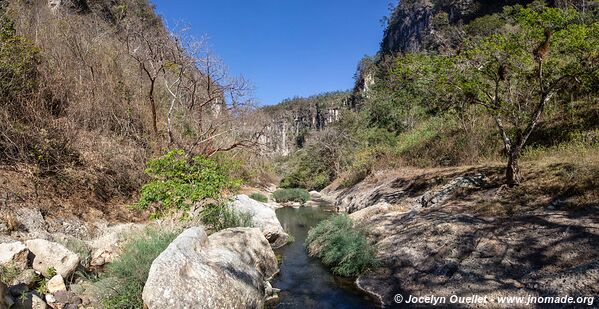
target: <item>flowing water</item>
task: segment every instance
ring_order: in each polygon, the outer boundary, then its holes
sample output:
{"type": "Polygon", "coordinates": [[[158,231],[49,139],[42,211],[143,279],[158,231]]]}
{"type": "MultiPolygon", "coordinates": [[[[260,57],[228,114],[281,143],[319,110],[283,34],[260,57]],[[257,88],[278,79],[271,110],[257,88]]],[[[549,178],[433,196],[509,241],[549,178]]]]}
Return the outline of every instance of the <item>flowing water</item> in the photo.
{"type": "Polygon", "coordinates": [[[309,257],[304,244],[309,228],[331,215],[327,207],[303,207],[298,209],[292,208],[283,208],[276,210],[279,220],[287,232],[295,237],[295,241],[277,250],[276,253],[282,255],[283,262],[280,267],[280,272],[272,283],[273,287],[281,289],[280,302],[275,308],[299,308],[303,309],[314,308],[378,308],[373,300],[357,289],[352,280],[335,276],[318,259],[309,257]]]}

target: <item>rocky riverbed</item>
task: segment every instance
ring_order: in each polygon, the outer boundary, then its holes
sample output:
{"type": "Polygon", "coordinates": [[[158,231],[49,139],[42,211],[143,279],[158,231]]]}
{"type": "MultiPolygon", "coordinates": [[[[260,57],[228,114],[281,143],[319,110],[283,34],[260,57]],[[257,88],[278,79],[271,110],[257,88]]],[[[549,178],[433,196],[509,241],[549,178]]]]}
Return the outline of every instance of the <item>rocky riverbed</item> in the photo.
{"type": "MultiPolygon", "coordinates": [[[[433,295],[446,297],[479,295],[488,297],[489,301],[484,307],[513,307],[497,304],[498,298],[504,296],[570,296],[593,297],[599,294],[599,213],[593,204],[581,209],[572,209],[567,200],[555,200],[551,196],[535,195],[535,200],[529,201],[515,194],[532,194],[529,188],[511,189],[497,185],[499,175],[495,169],[474,168],[462,169],[408,170],[379,173],[350,188],[339,188],[333,185],[323,191],[336,200],[337,209],[347,212],[368,234],[369,239],[377,246],[381,266],[364,274],[357,279],[357,284],[366,291],[377,297],[387,306],[401,306],[394,301],[395,294],[419,296],[433,295]]],[[[465,307],[475,307],[479,304],[461,304],[465,307]]]]}
{"type": "MultiPolygon", "coordinates": [[[[66,224],[62,232],[51,232],[47,226],[57,225],[55,221],[47,222],[43,215],[34,209],[17,209],[19,228],[11,232],[3,232],[0,239],[0,274],[5,282],[0,282],[0,308],[103,308],[99,303],[101,296],[87,278],[98,272],[119,257],[124,243],[147,228],[169,231],[184,230],[152,264],[143,294],[144,305],[150,308],[180,307],[211,308],[218,305],[230,308],[263,308],[268,298],[276,298],[277,291],[268,282],[279,270],[273,249],[287,244],[288,236],[277,219],[273,206],[252,200],[243,194],[234,198],[233,205],[237,211],[250,215],[252,228],[231,228],[209,235],[199,222],[199,209],[192,209],[184,221],[178,216],[146,223],[109,225],[104,222],[72,224],[66,224]]],[[[77,221],[74,217],[63,222],[77,221]]]]}

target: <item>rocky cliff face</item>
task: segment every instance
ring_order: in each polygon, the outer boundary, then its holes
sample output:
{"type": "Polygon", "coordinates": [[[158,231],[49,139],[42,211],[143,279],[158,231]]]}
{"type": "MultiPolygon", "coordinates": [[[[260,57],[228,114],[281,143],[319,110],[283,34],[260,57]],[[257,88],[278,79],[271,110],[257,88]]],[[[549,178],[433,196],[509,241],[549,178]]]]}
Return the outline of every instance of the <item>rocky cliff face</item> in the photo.
{"type": "Polygon", "coordinates": [[[463,25],[478,17],[501,11],[504,6],[518,4],[526,4],[532,1],[503,0],[499,1],[478,0],[401,0],[390,19],[381,44],[381,53],[386,54],[398,52],[439,51],[455,48],[459,41],[459,37],[453,36],[445,30],[449,27],[463,25]]]}
{"type": "Polygon", "coordinates": [[[306,138],[311,132],[320,131],[324,129],[339,119],[342,110],[347,108],[347,100],[348,94],[345,92],[336,92],[305,98],[298,98],[287,100],[277,105],[262,108],[265,115],[266,128],[264,133],[260,139],[261,144],[265,146],[267,154],[287,156],[295,150],[303,147],[306,138]]]}

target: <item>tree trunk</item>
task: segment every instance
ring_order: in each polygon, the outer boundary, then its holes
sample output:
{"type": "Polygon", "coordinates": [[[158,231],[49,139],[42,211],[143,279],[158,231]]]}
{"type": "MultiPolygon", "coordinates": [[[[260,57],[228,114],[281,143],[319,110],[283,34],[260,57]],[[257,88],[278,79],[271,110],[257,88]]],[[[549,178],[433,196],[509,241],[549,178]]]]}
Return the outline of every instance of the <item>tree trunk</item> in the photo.
{"type": "Polygon", "coordinates": [[[519,152],[513,152],[508,154],[508,161],[506,169],[506,178],[508,186],[511,187],[517,186],[522,182],[522,178],[519,166],[519,152]]]}
{"type": "Polygon", "coordinates": [[[149,93],[149,98],[151,107],[152,119],[152,126],[156,140],[157,143],[159,138],[158,134],[157,119],[157,112],[156,103],[154,98],[155,80],[151,80],[150,88],[149,93]]]}

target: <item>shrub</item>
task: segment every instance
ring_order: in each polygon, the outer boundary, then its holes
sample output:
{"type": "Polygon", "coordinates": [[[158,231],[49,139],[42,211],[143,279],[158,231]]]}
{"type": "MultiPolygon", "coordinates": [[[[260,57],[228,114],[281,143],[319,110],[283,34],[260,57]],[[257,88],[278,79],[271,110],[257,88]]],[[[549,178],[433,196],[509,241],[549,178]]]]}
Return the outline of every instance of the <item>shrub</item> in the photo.
{"type": "Polygon", "coordinates": [[[2,8],[0,8],[0,13],[3,13],[0,17],[0,92],[0,104],[4,107],[19,109],[19,99],[32,93],[37,86],[38,82],[38,78],[37,66],[39,63],[39,57],[40,49],[24,37],[18,36],[13,22],[4,14],[2,8]],[[14,104],[10,106],[4,106],[6,105],[14,104]]]}
{"type": "Polygon", "coordinates": [[[215,205],[210,205],[203,210],[201,214],[201,220],[208,228],[214,231],[218,231],[229,228],[238,227],[252,227],[252,214],[234,210],[230,203],[225,202],[215,205]]]}
{"type": "Polygon", "coordinates": [[[297,188],[291,189],[279,189],[275,191],[272,195],[275,201],[279,203],[292,202],[297,202],[304,203],[310,200],[310,194],[305,189],[297,188]]]}
{"type": "Polygon", "coordinates": [[[377,266],[378,262],[375,257],[376,253],[376,249],[369,243],[363,231],[355,227],[354,223],[346,214],[341,215],[337,215],[321,222],[315,227],[310,230],[306,242],[310,255],[322,259],[324,264],[331,267],[334,273],[344,276],[351,277],[358,276],[368,269],[377,266]]]}
{"type": "Polygon", "coordinates": [[[250,198],[251,198],[257,201],[264,203],[268,202],[268,197],[263,194],[257,192],[250,194],[250,198]]]}
{"type": "Polygon", "coordinates": [[[142,291],[148,276],[151,264],[168,246],[176,237],[178,234],[174,232],[163,232],[153,229],[147,229],[146,231],[134,237],[125,244],[122,254],[112,263],[108,265],[103,280],[98,283],[102,292],[102,303],[105,308],[143,308],[142,291]]]}
{"type": "Polygon", "coordinates": [[[143,209],[147,208],[151,205],[157,205],[154,214],[159,215],[169,211],[182,209],[187,210],[191,204],[207,198],[218,199],[228,190],[234,190],[240,185],[239,181],[230,177],[228,169],[223,165],[217,164],[214,160],[198,155],[189,160],[185,156],[184,150],[173,150],[159,158],[148,162],[146,172],[152,179],[141,188],[141,197],[136,206],[143,209]]]}
{"type": "Polygon", "coordinates": [[[10,284],[14,281],[13,280],[17,278],[19,274],[19,269],[12,263],[10,263],[6,265],[0,265],[0,282],[5,282],[6,284],[10,284]]]}

